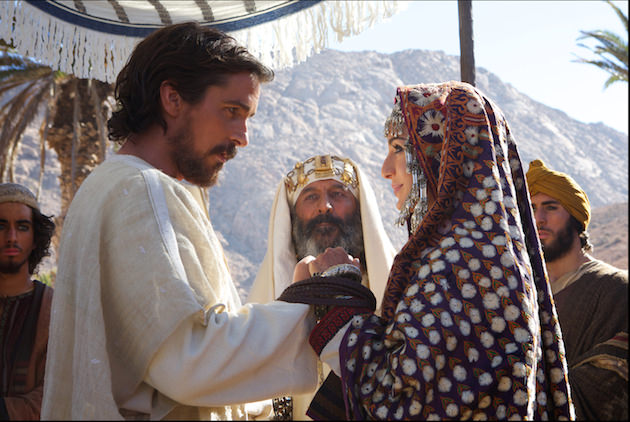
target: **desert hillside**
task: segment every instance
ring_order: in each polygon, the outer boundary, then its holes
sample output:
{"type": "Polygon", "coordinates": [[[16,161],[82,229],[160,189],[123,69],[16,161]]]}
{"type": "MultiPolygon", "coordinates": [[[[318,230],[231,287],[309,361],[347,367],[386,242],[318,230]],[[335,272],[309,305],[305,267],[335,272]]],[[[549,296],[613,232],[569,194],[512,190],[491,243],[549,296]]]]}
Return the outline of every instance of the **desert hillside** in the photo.
{"type": "Polygon", "coordinates": [[[597,258],[617,267],[623,269],[628,269],[628,203],[626,202],[601,207],[594,209],[591,222],[589,228],[590,240],[593,245],[593,255],[597,258]]]}
{"type": "MultiPolygon", "coordinates": [[[[237,157],[226,165],[220,175],[218,184],[209,190],[211,222],[223,244],[235,283],[242,299],[246,297],[267,248],[268,220],[277,184],[294,164],[312,155],[327,153],[348,157],[355,161],[372,184],[385,229],[397,248],[406,241],[406,231],[394,225],[398,213],[390,183],[380,175],[387,147],[383,134],[383,121],[390,112],[396,86],[422,82],[431,83],[458,79],[460,74],[460,58],[438,51],[408,50],[390,54],[371,52],[348,53],[326,50],[293,67],[277,72],[275,80],[264,87],[257,112],[249,127],[250,145],[239,152],[237,157]]],[[[522,162],[526,168],[533,159],[542,159],[550,168],[569,173],[587,193],[595,213],[590,230],[595,256],[623,268],[627,268],[628,136],[600,123],[586,123],[575,120],[562,111],[549,107],[530,98],[486,69],[477,68],[478,87],[500,106],[517,141],[522,162]]],[[[39,143],[39,126],[35,125],[26,131],[20,150],[15,171],[15,180],[37,191],[40,177],[41,149],[39,143]]],[[[59,163],[55,152],[47,148],[40,197],[45,214],[60,214],[59,163]]],[[[40,268],[45,272],[55,267],[55,256],[40,268]]]]}

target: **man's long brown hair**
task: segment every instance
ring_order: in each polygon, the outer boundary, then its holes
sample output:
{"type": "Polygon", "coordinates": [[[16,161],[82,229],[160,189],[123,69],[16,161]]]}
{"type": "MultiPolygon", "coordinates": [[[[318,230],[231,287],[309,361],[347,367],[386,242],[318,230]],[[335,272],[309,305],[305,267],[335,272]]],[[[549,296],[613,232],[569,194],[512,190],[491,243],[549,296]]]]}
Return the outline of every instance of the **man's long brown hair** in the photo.
{"type": "Polygon", "coordinates": [[[169,81],[175,88],[183,100],[191,104],[197,104],[203,97],[208,86],[224,85],[229,75],[246,72],[256,76],[261,83],[273,80],[274,75],[273,71],[261,63],[232,37],[218,30],[200,25],[194,22],[188,22],[165,27],[151,34],[137,45],[127,63],[118,75],[114,93],[117,105],[108,122],[109,139],[122,144],[131,133],[141,133],[156,123],[160,125],[166,130],[166,123],[162,116],[160,100],[160,87],[163,81],[169,81]]]}

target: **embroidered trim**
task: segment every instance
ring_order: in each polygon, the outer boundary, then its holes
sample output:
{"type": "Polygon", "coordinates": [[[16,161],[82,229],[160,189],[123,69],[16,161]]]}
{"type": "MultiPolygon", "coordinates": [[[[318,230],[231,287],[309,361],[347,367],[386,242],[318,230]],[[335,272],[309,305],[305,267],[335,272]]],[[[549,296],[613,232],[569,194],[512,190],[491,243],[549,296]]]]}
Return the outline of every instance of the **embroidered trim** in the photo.
{"type": "Polygon", "coordinates": [[[322,350],[328,343],[347,322],[351,320],[354,315],[373,312],[368,308],[356,307],[341,307],[335,306],[328,312],[314,328],[309,337],[309,342],[317,354],[320,355],[322,350]]]}
{"type": "MultiPolygon", "coordinates": [[[[628,333],[623,332],[619,332],[612,338],[602,343],[599,343],[602,345],[607,345],[620,348],[626,350],[628,350],[628,333]]],[[[596,347],[600,345],[598,344],[598,345],[596,347]]]]}
{"type": "Polygon", "coordinates": [[[273,398],[272,401],[274,415],[270,420],[293,420],[293,400],[291,396],[284,396],[286,397],[273,398]]]}

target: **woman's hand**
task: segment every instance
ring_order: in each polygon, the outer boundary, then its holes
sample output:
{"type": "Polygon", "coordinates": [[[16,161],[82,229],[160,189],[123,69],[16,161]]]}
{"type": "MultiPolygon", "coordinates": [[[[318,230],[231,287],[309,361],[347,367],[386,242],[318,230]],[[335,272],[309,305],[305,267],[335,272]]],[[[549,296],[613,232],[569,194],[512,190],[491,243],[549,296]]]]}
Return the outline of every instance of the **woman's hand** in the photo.
{"type": "Polygon", "coordinates": [[[293,277],[293,282],[303,280],[311,277],[317,273],[321,273],[332,266],[340,264],[350,264],[355,266],[360,269],[360,263],[358,258],[355,258],[350,255],[341,247],[336,247],[334,248],[328,248],[321,254],[316,257],[310,256],[306,256],[296,264],[293,277]]]}

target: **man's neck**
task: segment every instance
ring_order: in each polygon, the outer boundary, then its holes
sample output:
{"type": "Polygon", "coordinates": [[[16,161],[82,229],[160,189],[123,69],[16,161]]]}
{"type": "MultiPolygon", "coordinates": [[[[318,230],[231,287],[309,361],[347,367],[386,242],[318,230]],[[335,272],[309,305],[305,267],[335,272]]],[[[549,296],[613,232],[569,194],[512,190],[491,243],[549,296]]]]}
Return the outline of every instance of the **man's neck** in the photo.
{"type": "Polygon", "coordinates": [[[131,155],[138,157],[168,175],[175,178],[179,178],[176,167],[171,158],[170,146],[162,128],[156,125],[141,134],[135,134],[128,139],[121,147],[118,151],[118,154],[131,155]]]}
{"type": "Polygon", "coordinates": [[[573,247],[567,254],[551,262],[547,262],[546,264],[549,280],[552,284],[561,277],[568,273],[575,271],[583,264],[592,260],[592,257],[583,251],[578,242],[578,245],[573,247]]]}
{"type": "Polygon", "coordinates": [[[29,291],[33,288],[33,283],[31,279],[31,275],[29,274],[27,265],[24,265],[18,273],[12,274],[0,273],[0,297],[7,297],[16,296],[29,291]]]}

